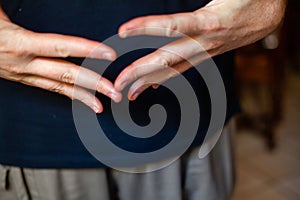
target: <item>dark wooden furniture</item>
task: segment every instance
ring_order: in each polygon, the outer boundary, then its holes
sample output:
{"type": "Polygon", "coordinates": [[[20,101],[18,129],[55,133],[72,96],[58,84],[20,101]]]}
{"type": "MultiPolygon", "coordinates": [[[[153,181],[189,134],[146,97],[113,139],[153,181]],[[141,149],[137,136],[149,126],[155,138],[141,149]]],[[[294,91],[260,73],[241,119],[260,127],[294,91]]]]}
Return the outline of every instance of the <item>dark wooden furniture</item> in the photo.
{"type": "Polygon", "coordinates": [[[275,133],[276,127],[282,116],[282,99],[283,101],[282,89],[284,77],[284,53],[283,44],[278,33],[269,37],[273,37],[273,44],[272,42],[272,38],[265,39],[249,46],[238,49],[236,55],[236,77],[238,93],[241,99],[243,111],[238,120],[238,125],[241,127],[245,127],[255,129],[264,136],[268,148],[272,149],[276,146],[275,133]],[[243,103],[252,96],[252,108],[250,109],[243,103]],[[272,44],[266,45],[267,39],[272,44]],[[276,44],[276,37],[278,43],[276,44]]]}

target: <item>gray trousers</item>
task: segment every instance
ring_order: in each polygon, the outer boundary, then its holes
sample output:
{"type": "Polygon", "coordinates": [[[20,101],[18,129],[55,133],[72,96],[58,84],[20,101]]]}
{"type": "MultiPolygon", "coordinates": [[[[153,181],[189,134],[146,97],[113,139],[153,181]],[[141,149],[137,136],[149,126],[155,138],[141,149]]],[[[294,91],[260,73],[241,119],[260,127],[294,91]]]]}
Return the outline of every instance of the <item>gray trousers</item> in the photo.
{"type": "Polygon", "coordinates": [[[4,166],[0,166],[0,200],[229,200],[234,186],[233,143],[232,137],[234,132],[234,123],[232,120],[224,129],[220,139],[210,154],[202,159],[197,158],[199,149],[195,149],[188,154],[185,159],[181,158],[167,167],[154,172],[142,174],[135,174],[105,169],[46,169],[32,169],[4,166]]]}

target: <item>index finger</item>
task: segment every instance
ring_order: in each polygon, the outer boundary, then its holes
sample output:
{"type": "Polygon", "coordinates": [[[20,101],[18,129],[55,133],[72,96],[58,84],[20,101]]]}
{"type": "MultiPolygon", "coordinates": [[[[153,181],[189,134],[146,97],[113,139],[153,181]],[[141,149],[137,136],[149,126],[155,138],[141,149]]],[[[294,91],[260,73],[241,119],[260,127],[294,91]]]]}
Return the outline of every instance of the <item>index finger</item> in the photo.
{"type": "Polygon", "coordinates": [[[170,43],[143,57],[137,60],[124,69],[118,76],[115,82],[115,88],[119,91],[121,91],[128,85],[132,82],[147,74],[153,73],[153,72],[172,67],[181,62],[186,60],[190,62],[194,65],[200,62],[200,60],[207,56],[204,50],[201,45],[197,40],[200,40],[201,37],[194,38],[190,37],[182,38],[170,43]],[[197,56],[199,56],[199,59],[193,59],[197,56]]]}
{"type": "Polygon", "coordinates": [[[45,33],[37,33],[26,31],[25,35],[27,40],[22,40],[26,43],[24,44],[27,51],[37,56],[48,57],[86,57],[102,59],[113,60],[116,58],[116,54],[114,50],[110,47],[102,43],[75,36],[70,36],[57,34],[45,33]]]}
{"type": "Polygon", "coordinates": [[[140,17],[134,19],[122,25],[119,29],[119,35],[124,38],[129,36],[144,35],[164,36],[171,37],[176,37],[184,35],[191,35],[195,34],[199,32],[199,19],[198,15],[194,12],[190,12],[186,13],[182,13],[166,15],[160,15],[140,17]]]}

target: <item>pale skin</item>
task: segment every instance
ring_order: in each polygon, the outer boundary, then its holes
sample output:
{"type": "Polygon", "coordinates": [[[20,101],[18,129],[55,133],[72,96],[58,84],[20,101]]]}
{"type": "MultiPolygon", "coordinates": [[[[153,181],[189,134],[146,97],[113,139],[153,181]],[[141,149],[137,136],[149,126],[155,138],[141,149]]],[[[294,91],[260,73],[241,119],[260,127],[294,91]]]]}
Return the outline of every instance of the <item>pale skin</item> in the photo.
{"type": "Polygon", "coordinates": [[[179,55],[187,58],[195,58],[199,62],[207,59],[207,55],[215,56],[254,42],[262,38],[276,29],[282,20],[287,0],[213,0],[206,6],[193,12],[141,17],[136,18],[122,25],[119,30],[119,36],[123,38],[139,35],[151,35],[171,37],[177,37],[183,34],[190,37],[183,37],[134,62],[120,73],[114,84],[102,77],[97,73],[71,63],[53,58],[78,57],[91,57],[101,59],[115,60],[116,55],[113,49],[98,42],[77,37],[54,34],[36,33],[22,28],[10,22],[4,12],[0,8],[0,77],[9,80],[37,87],[64,95],[72,99],[78,99],[98,113],[103,111],[102,103],[86,89],[93,89],[111,98],[116,102],[122,101],[121,91],[127,86],[131,84],[128,94],[129,100],[134,100],[147,88],[151,86],[155,88],[160,84],[172,77],[179,75],[173,71],[182,73],[193,66],[179,55]],[[193,45],[196,40],[204,49],[199,49],[197,45],[193,45]],[[209,53],[204,55],[202,50],[209,53]],[[176,53],[170,53],[168,50],[176,53]]]}
{"type": "Polygon", "coordinates": [[[276,29],[282,20],[284,13],[286,4],[286,0],[213,0],[208,5],[193,12],[141,17],[136,18],[122,25],[119,30],[119,35],[123,38],[140,35],[148,35],[172,37],[180,36],[183,34],[189,37],[184,37],[163,47],[148,55],[136,61],[122,71],[115,82],[115,88],[119,91],[123,90],[127,85],[131,84],[128,94],[129,100],[134,100],[147,88],[151,86],[157,88],[159,84],[189,69],[193,66],[183,58],[188,58],[200,62],[206,59],[223,53],[252,43],[262,38],[276,29]],[[200,43],[203,49],[199,48],[200,43]],[[202,52],[204,51],[208,52],[208,54],[202,52]]]}
{"type": "Polygon", "coordinates": [[[82,102],[98,113],[102,112],[103,107],[100,101],[90,92],[86,89],[91,89],[104,94],[112,99],[116,102],[120,101],[122,97],[121,93],[116,90],[111,82],[92,71],[69,62],[64,61],[56,58],[77,57],[88,57],[100,59],[113,60],[117,57],[114,50],[107,46],[98,42],[77,37],[55,34],[36,33],[25,29],[14,24],[13,25],[0,7],[0,77],[5,79],[22,83],[31,86],[37,87],[64,95],[72,99],[76,99],[82,102]]]}

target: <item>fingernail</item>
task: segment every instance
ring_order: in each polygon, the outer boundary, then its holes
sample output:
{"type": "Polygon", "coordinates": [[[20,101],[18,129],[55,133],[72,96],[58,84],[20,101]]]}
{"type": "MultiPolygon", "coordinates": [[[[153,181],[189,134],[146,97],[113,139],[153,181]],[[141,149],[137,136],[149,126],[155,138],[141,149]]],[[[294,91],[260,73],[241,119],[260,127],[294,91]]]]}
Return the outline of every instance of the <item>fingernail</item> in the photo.
{"type": "Polygon", "coordinates": [[[112,99],[115,101],[116,101],[117,95],[116,93],[110,93],[109,95],[111,98],[112,99]]]}
{"type": "Polygon", "coordinates": [[[118,93],[114,92],[110,93],[109,92],[109,96],[114,102],[118,103],[120,100],[118,93]]]}
{"type": "Polygon", "coordinates": [[[125,32],[122,32],[118,35],[122,38],[126,38],[127,36],[127,31],[123,31],[125,32]]]}
{"type": "Polygon", "coordinates": [[[158,89],[160,85],[159,84],[155,84],[153,85],[152,86],[153,89],[158,89]]]}
{"type": "Polygon", "coordinates": [[[97,113],[101,113],[101,109],[98,105],[94,105],[93,108],[94,112],[97,113]]]}
{"type": "Polygon", "coordinates": [[[114,60],[114,56],[109,52],[105,52],[104,54],[103,52],[103,58],[110,60],[114,60]]]}
{"type": "Polygon", "coordinates": [[[133,101],[136,100],[136,99],[139,95],[139,93],[137,92],[133,94],[130,99],[131,100],[133,101]]]}

